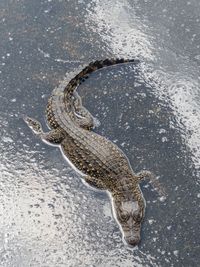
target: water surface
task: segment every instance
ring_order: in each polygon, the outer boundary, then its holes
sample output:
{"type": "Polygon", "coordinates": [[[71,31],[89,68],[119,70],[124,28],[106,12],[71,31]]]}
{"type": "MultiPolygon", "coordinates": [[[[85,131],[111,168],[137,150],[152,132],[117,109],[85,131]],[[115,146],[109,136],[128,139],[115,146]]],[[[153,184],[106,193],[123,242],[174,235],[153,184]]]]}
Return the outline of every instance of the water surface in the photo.
{"type": "Polygon", "coordinates": [[[199,182],[200,152],[200,122],[199,63],[200,57],[199,36],[200,6],[199,1],[132,1],[122,0],[65,1],[60,0],[24,1],[1,0],[0,5],[0,30],[1,44],[0,75],[1,79],[0,110],[1,135],[0,192],[0,250],[1,266],[51,266],[88,267],[115,266],[119,267],[168,266],[198,266],[200,261],[199,224],[199,211],[200,197],[199,182]],[[106,136],[119,145],[128,156],[134,170],[149,169],[158,175],[168,194],[166,202],[160,201],[155,191],[146,182],[141,185],[147,204],[146,213],[142,229],[142,242],[133,251],[123,244],[120,231],[112,216],[109,197],[105,194],[91,190],[82,183],[79,175],[67,165],[58,148],[49,146],[35,137],[22,120],[24,114],[30,115],[41,121],[45,128],[44,110],[49,96],[54,87],[65,78],[69,79],[83,66],[92,60],[114,56],[139,58],[142,64],[137,69],[130,65],[113,67],[93,74],[79,89],[86,107],[101,121],[101,126],[95,131],[106,136]]]}

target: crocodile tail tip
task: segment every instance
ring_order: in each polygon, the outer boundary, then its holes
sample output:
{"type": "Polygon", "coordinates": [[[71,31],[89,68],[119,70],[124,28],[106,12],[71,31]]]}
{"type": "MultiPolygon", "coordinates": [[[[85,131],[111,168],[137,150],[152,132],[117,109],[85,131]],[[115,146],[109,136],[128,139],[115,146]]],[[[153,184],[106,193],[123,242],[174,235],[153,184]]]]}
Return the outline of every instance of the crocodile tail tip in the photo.
{"type": "Polygon", "coordinates": [[[115,60],[115,64],[126,63],[133,63],[138,64],[140,61],[138,59],[130,58],[132,59],[120,58],[116,58],[115,60]]]}

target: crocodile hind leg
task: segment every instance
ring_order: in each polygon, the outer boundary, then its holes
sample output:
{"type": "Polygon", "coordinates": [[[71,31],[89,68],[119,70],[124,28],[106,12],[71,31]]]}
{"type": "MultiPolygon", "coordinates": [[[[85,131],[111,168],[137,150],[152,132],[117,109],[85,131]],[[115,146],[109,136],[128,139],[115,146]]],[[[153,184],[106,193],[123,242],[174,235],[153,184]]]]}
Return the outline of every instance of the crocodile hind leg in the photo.
{"type": "Polygon", "coordinates": [[[65,134],[63,130],[61,128],[57,128],[50,131],[46,133],[44,132],[40,123],[36,120],[32,118],[28,117],[24,117],[24,120],[34,133],[38,136],[45,141],[46,141],[52,144],[60,144],[63,140],[65,138],[65,134]]]}
{"type": "Polygon", "coordinates": [[[80,127],[88,129],[94,128],[99,126],[100,124],[100,122],[94,117],[92,115],[82,104],[82,102],[81,98],[77,92],[75,91],[73,94],[73,100],[72,109],[73,107],[74,118],[73,118],[80,127]]]}
{"type": "Polygon", "coordinates": [[[166,193],[164,188],[160,183],[153,173],[149,171],[143,170],[145,171],[142,171],[136,174],[136,178],[137,177],[139,181],[146,179],[150,179],[149,180],[152,185],[156,190],[160,196],[165,197],[166,197],[166,193]]]}

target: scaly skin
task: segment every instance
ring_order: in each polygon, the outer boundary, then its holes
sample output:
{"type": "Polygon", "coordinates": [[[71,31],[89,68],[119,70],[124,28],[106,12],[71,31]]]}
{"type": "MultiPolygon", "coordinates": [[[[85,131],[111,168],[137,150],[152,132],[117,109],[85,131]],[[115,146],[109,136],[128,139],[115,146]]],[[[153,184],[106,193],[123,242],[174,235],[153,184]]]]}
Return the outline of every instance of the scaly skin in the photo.
{"type": "Polygon", "coordinates": [[[95,125],[94,119],[87,109],[83,107],[79,96],[75,91],[77,86],[82,82],[87,75],[94,71],[103,67],[128,62],[136,62],[133,60],[120,60],[109,59],[102,61],[98,61],[89,64],[89,66],[82,70],[75,78],[70,81],[66,87],[61,87],[53,91],[53,93],[48,102],[47,109],[47,121],[52,130],[48,133],[44,133],[39,122],[26,116],[25,120],[31,129],[42,139],[52,144],[59,144],[64,154],[73,165],[77,169],[81,172],[85,181],[90,185],[99,189],[106,190],[110,193],[113,204],[113,211],[122,231],[124,239],[129,245],[134,246],[138,244],[140,240],[140,233],[141,223],[144,216],[145,206],[145,202],[139,186],[139,181],[147,177],[162,194],[161,188],[158,182],[151,173],[147,171],[143,171],[138,174],[134,173],[125,154],[113,143],[104,137],[95,133],[91,130],[95,125]]]}

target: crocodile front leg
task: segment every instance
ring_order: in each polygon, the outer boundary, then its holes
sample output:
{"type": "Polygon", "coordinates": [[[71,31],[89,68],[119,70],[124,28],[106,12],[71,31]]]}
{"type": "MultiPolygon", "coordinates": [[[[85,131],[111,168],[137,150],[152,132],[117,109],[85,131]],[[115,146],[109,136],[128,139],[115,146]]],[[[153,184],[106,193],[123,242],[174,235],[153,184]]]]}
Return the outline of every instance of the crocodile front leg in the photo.
{"type": "Polygon", "coordinates": [[[165,190],[158,180],[157,180],[155,176],[152,172],[144,170],[145,171],[140,171],[142,172],[137,173],[136,178],[140,181],[144,179],[149,179],[149,180],[152,185],[156,190],[160,196],[165,197],[166,197],[167,194],[166,194],[165,190]]]}
{"type": "Polygon", "coordinates": [[[75,120],[78,125],[83,128],[88,129],[94,128],[99,126],[100,124],[100,122],[94,117],[92,115],[82,104],[82,102],[81,98],[77,92],[75,91],[72,96],[73,96],[73,105],[72,105],[74,117],[73,120],[75,120]]]}
{"type": "Polygon", "coordinates": [[[50,131],[50,132],[45,133],[42,128],[41,123],[36,120],[32,118],[28,117],[24,117],[24,120],[28,125],[34,133],[42,139],[52,144],[59,144],[64,140],[65,136],[65,132],[60,128],[59,127],[50,131]]]}

